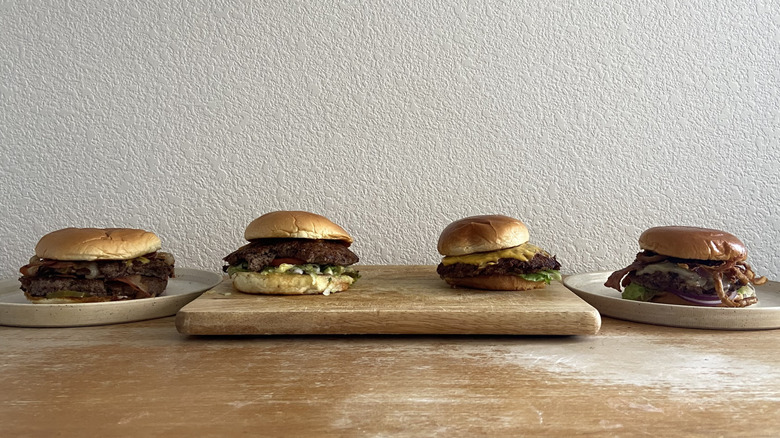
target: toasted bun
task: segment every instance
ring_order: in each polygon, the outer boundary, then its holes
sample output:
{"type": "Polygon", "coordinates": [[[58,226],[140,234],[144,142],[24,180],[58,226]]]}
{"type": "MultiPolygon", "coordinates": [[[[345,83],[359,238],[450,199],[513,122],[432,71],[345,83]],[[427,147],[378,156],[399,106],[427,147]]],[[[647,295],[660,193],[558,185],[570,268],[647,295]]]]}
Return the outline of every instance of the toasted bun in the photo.
{"type": "Polygon", "coordinates": [[[66,228],[49,233],[42,237],[35,248],[36,255],[41,258],[58,260],[79,261],[108,260],[125,260],[135,258],[161,249],[160,239],[153,233],[139,229],[117,228],[98,229],[94,228],[66,228]]]}
{"type": "Polygon", "coordinates": [[[488,252],[517,246],[527,242],[529,238],[529,233],[525,224],[517,219],[501,215],[482,215],[464,218],[451,223],[444,229],[439,238],[437,248],[439,253],[445,256],[456,256],[480,252],[488,252]]]}
{"type": "Polygon", "coordinates": [[[648,229],[640,235],[639,244],[642,249],[649,250],[670,257],[701,260],[735,260],[739,261],[747,259],[747,252],[743,243],[734,235],[718,230],[694,227],[674,226],[663,226],[648,229]]]}
{"type": "Polygon", "coordinates": [[[506,275],[496,275],[494,276],[482,276],[457,278],[445,277],[444,280],[452,286],[488,290],[520,291],[545,288],[546,284],[544,281],[536,282],[526,280],[516,276],[506,275]]]}
{"type": "Polygon", "coordinates": [[[78,298],[74,297],[70,298],[56,298],[34,297],[25,293],[27,299],[35,304],[79,304],[88,303],[105,302],[114,301],[109,297],[88,297],[78,298]]]}
{"type": "Polygon", "coordinates": [[[339,240],[351,244],[354,240],[344,229],[323,216],[303,211],[275,211],[261,216],[254,220],[245,229],[245,239],[250,240],[264,238],[293,238],[339,240]]]}
{"type": "Polygon", "coordinates": [[[274,273],[270,274],[261,274],[253,272],[238,272],[233,278],[233,287],[242,292],[254,294],[289,295],[320,294],[327,294],[347,290],[354,281],[352,277],[344,275],[340,276],[293,274],[274,273]]]}

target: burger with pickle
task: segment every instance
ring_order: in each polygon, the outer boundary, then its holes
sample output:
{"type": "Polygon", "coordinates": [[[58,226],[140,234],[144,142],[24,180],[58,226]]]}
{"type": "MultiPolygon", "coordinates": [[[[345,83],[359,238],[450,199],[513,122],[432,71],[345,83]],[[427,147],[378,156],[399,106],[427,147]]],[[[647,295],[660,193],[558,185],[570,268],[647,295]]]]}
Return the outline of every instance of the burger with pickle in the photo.
{"type": "Polygon", "coordinates": [[[160,239],[154,233],[138,229],[120,228],[66,228],[44,235],[35,247],[35,254],[26,265],[21,268],[21,287],[27,299],[35,303],[78,303],[129,300],[155,297],[163,293],[167,286],[169,278],[174,276],[174,257],[166,252],[162,252],[160,239]]]}

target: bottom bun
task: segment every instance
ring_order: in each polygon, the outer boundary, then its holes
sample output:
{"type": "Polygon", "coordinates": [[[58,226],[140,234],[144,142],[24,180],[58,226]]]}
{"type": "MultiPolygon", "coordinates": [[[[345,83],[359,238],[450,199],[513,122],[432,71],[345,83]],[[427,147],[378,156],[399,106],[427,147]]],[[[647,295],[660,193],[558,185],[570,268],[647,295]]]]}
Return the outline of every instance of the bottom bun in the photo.
{"type": "Polygon", "coordinates": [[[535,282],[526,280],[520,277],[509,275],[495,275],[493,276],[487,276],[465,277],[460,278],[444,277],[445,281],[454,287],[462,287],[487,290],[520,291],[545,288],[546,284],[544,281],[535,282]]]}
{"type": "Polygon", "coordinates": [[[233,287],[239,291],[254,294],[289,295],[320,294],[326,295],[347,290],[354,281],[352,277],[344,275],[338,276],[278,273],[264,274],[252,272],[238,272],[233,278],[233,287]]]}
{"type": "MultiPolygon", "coordinates": [[[[34,304],[71,304],[92,303],[103,302],[120,301],[107,296],[100,297],[96,296],[80,297],[66,297],[54,298],[38,297],[25,294],[26,298],[34,304]]],[[[122,301],[136,300],[134,299],[126,299],[122,301]]]]}

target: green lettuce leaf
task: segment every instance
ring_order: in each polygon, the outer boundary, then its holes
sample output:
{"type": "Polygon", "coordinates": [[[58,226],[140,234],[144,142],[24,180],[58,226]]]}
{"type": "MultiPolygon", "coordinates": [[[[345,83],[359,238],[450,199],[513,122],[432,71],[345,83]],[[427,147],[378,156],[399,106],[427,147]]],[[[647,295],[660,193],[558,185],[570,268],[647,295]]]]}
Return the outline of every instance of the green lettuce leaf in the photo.
{"type": "MultiPolygon", "coordinates": [[[[276,273],[314,275],[322,275],[337,276],[346,275],[352,277],[354,281],[361,277],[358,271],[350,267],[331,265],[303,264],[301,265],[285,264],[283,263],[276,267],[268,266],[262,269],[259,274],[272,274],[276,273]]],[[[249,272],[248,265],[245,261],[238,265],[232,265],[227,268],[227,275],[232,276],[239,272],[249,272]]]]}
{"type": "Polygon", "coordinates": [[[741,297],[743,299],[748,297],[752,297],[756,295],[755,290],[754,288],[749,285],[744,285],[737,290],[737,295],[741,297]]]}
{"type": "Polygon", "coordinates": [[[233,277],[236,273],[241,272],[248,272],[248,263],[245,262],[238,265],[230,265],[227,270],[226,272],[229,276],[233,277]]]}
{"type": "Polygon", "coordinates": [[[543,270],[538,272],[526,274],[519,274],[520,277],[526,280],[530,281],[539,282],[543,281],[547,284],[554,280],[559,281],[562,279],[560,272],[556,270],[543,270]]]}
{"type": "Polygon", "coordinates": [[[625,299],[639,301],[648,301],[658,294],[659,292],[645,287],[635,283],[632,283],[625,287],[622,293],[622,298],[625,299]]]}

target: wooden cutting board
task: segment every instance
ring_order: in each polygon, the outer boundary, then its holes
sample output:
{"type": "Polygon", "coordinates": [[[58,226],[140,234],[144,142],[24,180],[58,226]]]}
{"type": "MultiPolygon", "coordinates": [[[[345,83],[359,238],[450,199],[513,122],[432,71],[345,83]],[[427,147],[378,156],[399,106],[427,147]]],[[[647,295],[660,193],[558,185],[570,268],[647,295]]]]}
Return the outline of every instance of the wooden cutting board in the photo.
{"type": "Polygon", "coordinates": [[[192,335],[270,335],[293,334],[498,334],[521,335],[580,335],[597,334],[601,324],[599,312],[557,281],[541,290],[517,292],[452,289],[437,276],[434,266],[357,266],[362,276],[348,291],[328,295],[271,296],[246,294],[235,291],[229,279],[183,307],[176,316],[176,326],[179,332],[192,335]]]}

